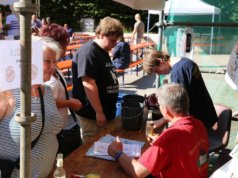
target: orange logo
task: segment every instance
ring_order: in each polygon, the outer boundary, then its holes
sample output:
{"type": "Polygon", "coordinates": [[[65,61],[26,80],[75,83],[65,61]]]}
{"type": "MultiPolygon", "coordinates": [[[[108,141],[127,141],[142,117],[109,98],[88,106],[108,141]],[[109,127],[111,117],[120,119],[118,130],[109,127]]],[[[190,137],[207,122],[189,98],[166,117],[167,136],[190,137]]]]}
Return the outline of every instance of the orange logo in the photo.
{"type": "Polygon", "coordinates": [[[12,82],[15,78],[15,72],[13,67],[11,66],[7,67],[7,68],[5,72],[6,80],[8,82],[12,82]]]}
{"type": "Polygon", "coordinates": [[[36,65],[32,64],[32,68],[31,75],[32,79],[36,79],[38,74],[38,67],[36,65]]]}

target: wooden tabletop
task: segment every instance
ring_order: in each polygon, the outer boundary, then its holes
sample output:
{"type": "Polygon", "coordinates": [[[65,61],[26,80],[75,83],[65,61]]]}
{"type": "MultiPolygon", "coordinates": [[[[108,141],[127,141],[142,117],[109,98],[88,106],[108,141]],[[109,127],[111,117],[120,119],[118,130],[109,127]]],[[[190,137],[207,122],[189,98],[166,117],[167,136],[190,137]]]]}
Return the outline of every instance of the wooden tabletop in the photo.
{"type": "MultiPolygon", "coordinates": [[[[124,129],[123,129],[121,120],[122,119],[118,118],[109,123],[105,129],[99,134],[91,139],[88,143],[82,145],[68,156],[64,159],[64,167],[66,171],[67,177],[68,178],[70,178],[72,174],[76,174],[85,175],[89,173],[95,173],[99,174],[101,178],[129,178],[129,177],[121,168],[117,162],[105,160],[97,158],[89,157],[85,155],[88,150],[94,143],[96,141],[101,137],[107,134],[110,134],[114,136],[118,136],[122,138],[130,139],[140,141],[144,141],[146,142],[142,149],[142,154],[149,145],[146,141],[145,133],[144,129],[139,131],[128,131],[124,129]]],[[[49,177],[53,177],[53,170],[52,173],[49,177]]]]}

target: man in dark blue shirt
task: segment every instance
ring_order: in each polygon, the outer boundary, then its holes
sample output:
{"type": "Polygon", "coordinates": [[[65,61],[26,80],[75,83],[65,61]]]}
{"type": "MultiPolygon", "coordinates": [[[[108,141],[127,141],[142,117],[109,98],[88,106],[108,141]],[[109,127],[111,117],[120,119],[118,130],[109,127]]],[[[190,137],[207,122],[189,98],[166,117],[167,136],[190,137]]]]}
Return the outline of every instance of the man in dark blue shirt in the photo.
{"type": "Polygon", "coordinates": [[[121,37],[119,41],[115,47],[114,48],[112,52],[113,58],[112,56],[113,61],[112,61],[115,67],[115,68],[119,69],[123,69],[128,67],[130,63],[130,47],[128,43],[124,41],[124,37],[121,37]]]}
{"type": "MultiPolygon", "coordinates": [[[[202,121],[207,129],[210,129],[218,119],[216,113],[212,100],[209,94],[199,69],[196,63],[189,59],[184,57],[176,59],[171,60],[169,55],[163,52],[155,50],[151,50],[144,58],[143,67],[145,71],[149,74],[155,73],[160,74],[171,74],[171,82],[182,84],[186,89],[188,93],[190,101],[190,108],[189,110],[190,114],[202,121]]],[[[159,124],[163,124],[161,120],[159,124]]]]}
{"type": "Polygon", "coordinates": [[[71,28],[69,28],[68,24],[64,24],[64,27],[67,32],[68,32],[69,36],[69,38],[73,36],[73,29],[71,28]]]}
{"type": "Polygon", "coordinates": [[[41,21],[37,18],[35,14],[33,14],[32,17],[31,24],[31,28],[34,29],[39,29],[43,26],[42,25],[41,21]]]}

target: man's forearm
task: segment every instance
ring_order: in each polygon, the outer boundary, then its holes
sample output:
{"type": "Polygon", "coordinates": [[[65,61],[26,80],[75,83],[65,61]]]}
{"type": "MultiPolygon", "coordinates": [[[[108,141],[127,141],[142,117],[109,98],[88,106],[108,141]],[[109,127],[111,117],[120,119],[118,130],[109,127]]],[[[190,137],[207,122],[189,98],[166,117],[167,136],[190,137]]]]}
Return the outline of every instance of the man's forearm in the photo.
{"type": "Polygon", "coordinates": [[[86,94],[92,106],[96,113],[97,112],[103,112],[101,103],[99,97],[98,89],[96,84],[94,80],[92,79],[86,78],[88,79],[83,80],[83,83],[86,94]]]}
{"type": "Polygon", "coordinates": [[[147,169],[136,160],[126,155],[127,154],[122,154],[118,160],[118,161],[120,165],[127,174],[131,176],[129,177],[138,178],[145,177],[150,174],[147,169]]]}

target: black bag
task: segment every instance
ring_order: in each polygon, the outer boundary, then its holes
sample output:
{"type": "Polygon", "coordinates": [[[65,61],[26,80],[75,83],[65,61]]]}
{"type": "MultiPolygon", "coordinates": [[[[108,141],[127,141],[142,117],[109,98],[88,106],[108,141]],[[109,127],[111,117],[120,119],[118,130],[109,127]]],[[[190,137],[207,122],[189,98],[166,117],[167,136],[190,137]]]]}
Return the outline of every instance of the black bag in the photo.
{"type": "Polygon", "coordinates": [[[59,146],[58,153],[63,153],[64,156],[67,156],[69,154],[81,145],[82,143],[80,129],[79,125],[76,123],[71,129],[63,130],[57,135],[58,143],[59,141],[59,146]]]}
{"type": "Polygon", "coordinates": [[[4,178],[10,178],[11,176],[11,174],[13,170],[16,166],[17,162],[16,164],[16,161],[13,161],[5,159],[0,158],[0,163],[1,177],[4,178]]]}

